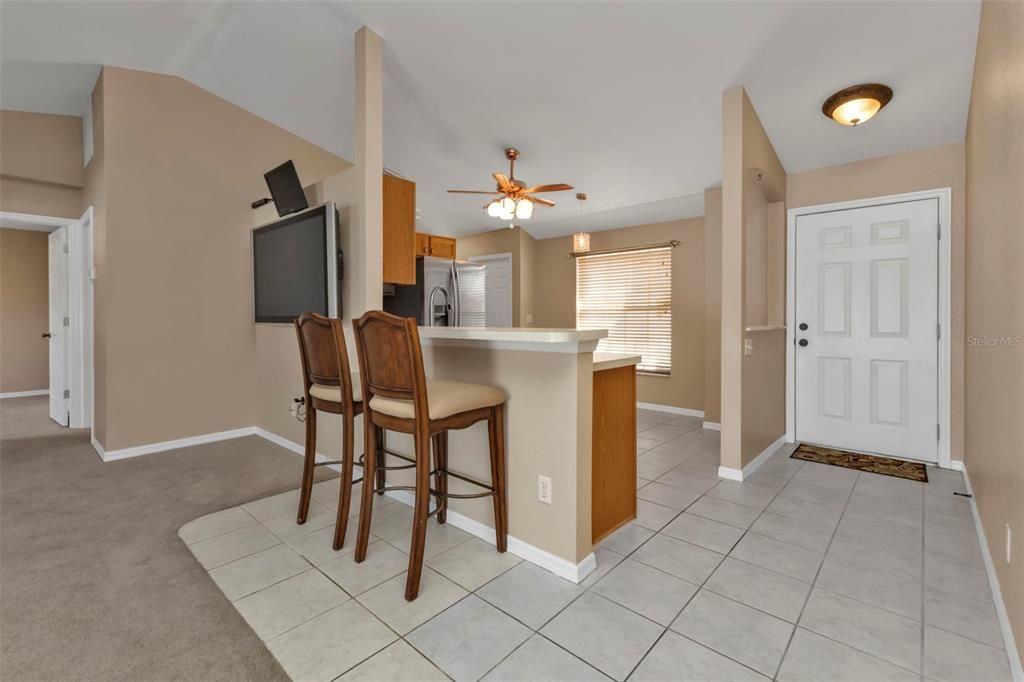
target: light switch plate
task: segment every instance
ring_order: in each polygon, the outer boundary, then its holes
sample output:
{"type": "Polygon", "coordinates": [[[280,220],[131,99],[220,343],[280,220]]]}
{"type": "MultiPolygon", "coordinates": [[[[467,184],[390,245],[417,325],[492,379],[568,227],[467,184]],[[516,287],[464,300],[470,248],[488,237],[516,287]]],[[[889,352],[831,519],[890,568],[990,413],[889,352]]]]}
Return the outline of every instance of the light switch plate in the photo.
{"type": "Polygon", "coordinates": [[[744,356],[749,356],[753,354],[753,339],[749,337],[744,337],[744,356]]]}

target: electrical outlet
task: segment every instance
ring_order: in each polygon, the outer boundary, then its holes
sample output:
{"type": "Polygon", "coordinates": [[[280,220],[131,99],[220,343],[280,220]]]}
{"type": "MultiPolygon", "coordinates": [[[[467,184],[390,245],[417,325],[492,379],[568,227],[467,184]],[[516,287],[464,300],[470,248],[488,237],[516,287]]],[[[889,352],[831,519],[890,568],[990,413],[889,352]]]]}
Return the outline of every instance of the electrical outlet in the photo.
{"type": "Polygon", "coordinates": [[[753,339],[748,337],[744,339],[744,348],[743,350],[744,356],[751,356],[753,353],[753,339]]]}
{"type": "Polygon", "coordinates": [[[288,410],[291,417],[297,417],[298,403],[293,400],[290,400],[288,410]]]}
{"type": "Polygon", "coordinates": [[[1005,550],[1006,556],[1006,562],[1011,564],[1012,550],[1012,530],[1010,524],[1006,524],[1005,550]]]}
{"type": "Polygon", "coordinates": [[[543,503],[550,504],[552,503],[552,482],[549,476],[538,476],[538,500],[543,503]]]}
{"type": "Polygon", "coordinates": [[[533,317],[532,313],[527,313],[526,317],[526,321],[529,325],[533,323],[533,317]]]}

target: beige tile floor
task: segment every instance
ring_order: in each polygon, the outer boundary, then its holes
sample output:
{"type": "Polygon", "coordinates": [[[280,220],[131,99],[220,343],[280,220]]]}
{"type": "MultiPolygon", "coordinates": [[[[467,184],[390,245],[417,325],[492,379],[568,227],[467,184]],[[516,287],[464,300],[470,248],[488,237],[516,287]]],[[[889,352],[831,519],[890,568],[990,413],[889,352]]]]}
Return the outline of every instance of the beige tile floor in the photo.
{"type": "Polygon", "coordinates": [[[403,597],[412,509],[387,497],[378,498],[367,561],[353,562],[354,520],[344,549],[331,550],[337,481],[317,483],[308,523],[296,526],[297,490],[196,519],[181,529],[182,539],[291,676],[297,680],[741,680],[1006,680],[1010,675],[968,500],[951,494],[964,488],[960,474],[931,468],[928,485],[789,459],[791,448],[782,448],[744,484],[718,480],[718,432],[702,430],[698,419],[641,410],[638,429],[639,517],[597,547],[598,570],[577,586],[450,526],[431,525],[420,597],[410,604],[403,597]]]}

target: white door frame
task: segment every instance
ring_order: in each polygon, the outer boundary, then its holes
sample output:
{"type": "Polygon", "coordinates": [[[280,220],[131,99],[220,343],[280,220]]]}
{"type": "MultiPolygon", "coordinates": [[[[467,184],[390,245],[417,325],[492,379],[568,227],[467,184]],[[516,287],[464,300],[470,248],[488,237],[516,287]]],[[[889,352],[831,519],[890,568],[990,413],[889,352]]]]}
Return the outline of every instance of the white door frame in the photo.
{"type": "Polygon", "coordinates": [[[513,300],[513,289],[515,285],[514,265],[513,254],[510,252],[503,252],[469,257],[467,261],[477,263],[486,263],[492,261],[507,261],[509,264],[509,270],[512,280],[509,287],[507,296],[508,306],[510,313],[511,327],[519,326],[519,321],[515,317],[515,313],[513,300]]]}
{"type": "Polygon", "coordinates": [[[951,395],[950,376],[951,360],[950,339],[952,330],[951,322],[951,187],[788,209],[787,214],[786,311],[786,441],[795,443],[795,303],[796,221],[799,216],[937,198],[939,215],[938,278],[939,321],[941,332],[938,342],[938,421],[940,428],[938,443],[938,465],[943,468],[952,468],[950,451],[951,395]]]}
{"type": "Polygon", "coordinates": [[[93,255],[94,225],[94,212],[91,205],[78,220],[59,217],[0,211],[0,219],[5,227],[50,233],[61,227],[68,227],[69,272],[68,277],[69,294],[68,301],[70,362],[65,379],[71,386],[71,396],[68,406],[70,414],[69,426],[73,428],[93,427],[94,386],[93,343],[93,291],[92,286],[95,275],[93,255]]]}

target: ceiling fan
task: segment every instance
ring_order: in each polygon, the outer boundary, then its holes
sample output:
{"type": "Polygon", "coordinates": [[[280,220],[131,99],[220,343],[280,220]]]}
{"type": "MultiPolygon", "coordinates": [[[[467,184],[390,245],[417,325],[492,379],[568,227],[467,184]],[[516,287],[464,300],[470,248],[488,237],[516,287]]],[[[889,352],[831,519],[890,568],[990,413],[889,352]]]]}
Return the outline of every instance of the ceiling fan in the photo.
{"type": "Polygon", "coordinates": [[[523,182],[514,177],[514,165],[520,153],[516,148],[508,148],[503,151],[510,164],[509,176],[495,172],[493,176],[497,183],[496,191],[458,190],[448,190],[449,193],[494,195],[499,197],[487,203],[483,208],[489,216],[509,220],[514,218],[528,219],[532,216],[535,203],[545,206],[554,206],[555,202],[534,195],[539,193],[572,190],[574,186],[564,183],[548,184],[529,187],[523,182]]]}

